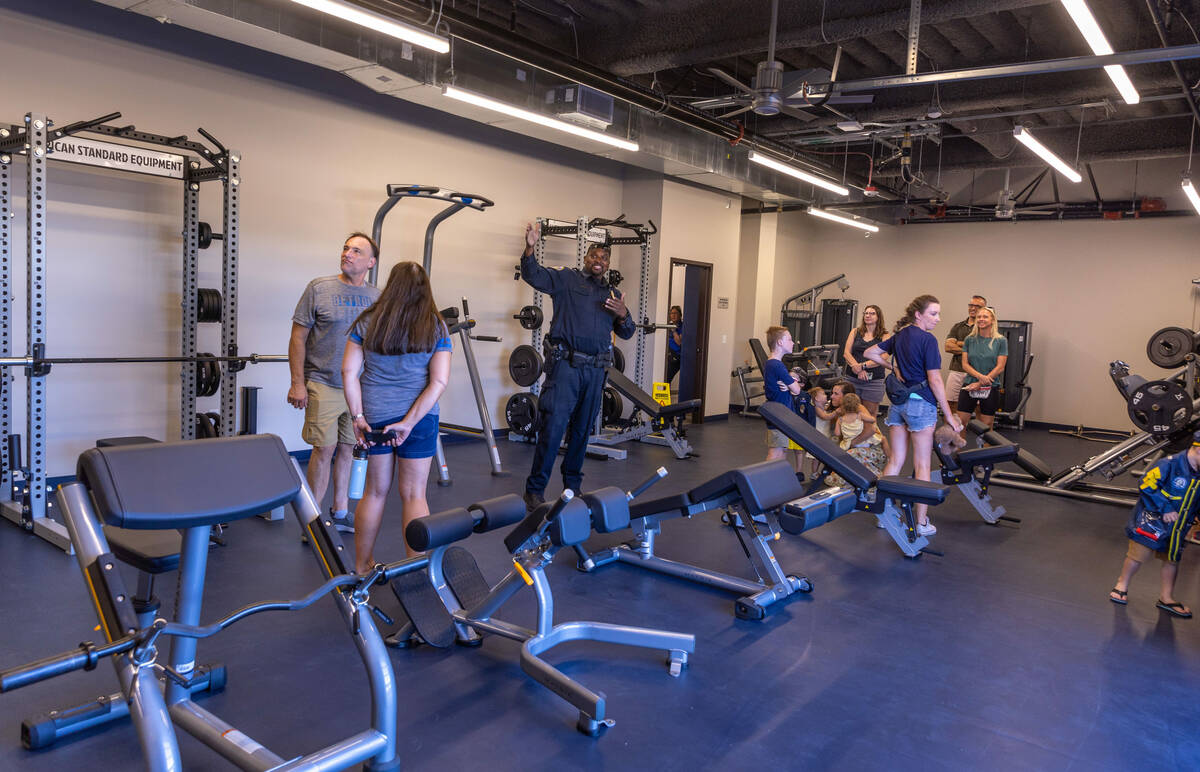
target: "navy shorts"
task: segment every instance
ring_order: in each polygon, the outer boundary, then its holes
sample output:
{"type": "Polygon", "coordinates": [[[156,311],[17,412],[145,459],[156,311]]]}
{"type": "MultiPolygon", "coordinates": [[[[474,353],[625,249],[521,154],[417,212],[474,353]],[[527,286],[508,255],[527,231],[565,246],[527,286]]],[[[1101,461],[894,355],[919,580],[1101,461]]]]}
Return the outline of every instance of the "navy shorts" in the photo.
{"type": "MultiPolygon", "coordinates": [[[[368,455],[380,455],[394,452],[395,457],[410,459],[420,459],[433,457],[436,452],[436,446],[439,430],[439,416],[434,413],[429,413],[414,426],[412,431],[402,444],[396,447],[386,444],[378,444],[369,448],[368,455]]],[[[373,431],[382,431],[383,427],[403,420],[403,415],[370,425],[373,431]]]]}

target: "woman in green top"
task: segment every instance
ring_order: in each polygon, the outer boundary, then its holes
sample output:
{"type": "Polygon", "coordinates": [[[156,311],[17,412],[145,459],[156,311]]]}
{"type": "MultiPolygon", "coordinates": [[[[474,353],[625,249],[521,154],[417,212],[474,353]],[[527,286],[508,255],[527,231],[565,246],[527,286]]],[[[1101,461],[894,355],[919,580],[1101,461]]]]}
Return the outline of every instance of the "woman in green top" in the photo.
{"type": "Polygon", "coordinates": [[[989,428],[993,425],[1001,400],[1001,384],[998,379],[1004,371],[1008,356],[1007,339],[999,333],[995,310],[989,306],[978,311],[970,333],[964,341],[962,363],[965,374],[957,405],[957,414],[964,426],[976,414],[989,428]]]}

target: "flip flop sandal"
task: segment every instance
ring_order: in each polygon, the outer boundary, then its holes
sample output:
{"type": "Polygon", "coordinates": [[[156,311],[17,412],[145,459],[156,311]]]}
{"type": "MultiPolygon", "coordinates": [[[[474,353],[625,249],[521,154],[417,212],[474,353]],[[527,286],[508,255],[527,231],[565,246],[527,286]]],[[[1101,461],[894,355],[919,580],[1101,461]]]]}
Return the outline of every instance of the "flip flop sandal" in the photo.
{"type": "Polygon", "coordinates": [[[1109,600],[1120,605],[1127,605],[1127,597],[1128,591],[1123,591],[1119,590],[1114,587],[1110,592],[1109,600]],[[1114,593],[1117,597],[1114,597],[1114,593]]]}
{"type": "Polygon", "coordinates": [[[1169,613],[1174,616],[1187,619],[1193,616],[1192,611],[1184,611],[1185,605],[1178,602],[1168,603],[1158,600],[1156,607],[1169,613]]]}

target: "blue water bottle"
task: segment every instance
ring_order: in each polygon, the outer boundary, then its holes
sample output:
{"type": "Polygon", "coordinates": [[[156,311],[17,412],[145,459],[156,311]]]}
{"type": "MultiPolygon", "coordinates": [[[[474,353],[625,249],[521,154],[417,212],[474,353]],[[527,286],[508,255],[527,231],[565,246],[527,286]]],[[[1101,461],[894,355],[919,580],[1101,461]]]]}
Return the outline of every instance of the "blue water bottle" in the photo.
{"type": "Polygon", "coordinates": [[[364,491],[368,460],[368,452],[365,446],[356,446],[353,451],[353,457],[349,485],[348,495],[350,499],[358,500],[362,498],[364,491]]]}

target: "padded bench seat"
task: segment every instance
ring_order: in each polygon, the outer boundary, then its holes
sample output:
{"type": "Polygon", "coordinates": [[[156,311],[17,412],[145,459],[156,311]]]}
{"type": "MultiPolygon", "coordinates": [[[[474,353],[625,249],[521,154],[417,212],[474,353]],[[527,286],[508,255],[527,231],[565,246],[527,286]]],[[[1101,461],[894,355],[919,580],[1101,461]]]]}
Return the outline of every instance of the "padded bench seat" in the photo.
{"type": "Polygon", "coordinates": [[[151,574],[158,574],[177,569],[179,565],[182,540],[178,530],[138,530],[122,528],[114,526],[104,526],[104,534],[115,557],[138,570],[151,574]]]}
{"type": "Polygon", "coordinates": [[[901,498],[914,503],[937,504],[944,502],[949,488],[939,483],[898,476],[888,476],[877,479],[876,487],[880,494],[885,496],[890,495],[901,498]]]}
{"type": "Polygon", "coordinates": [[[982,465],[1010,461],[1016,458],[1019,448],[1015,445],[1000,445],[998,446],[989,446],[959,451],[954,457],[964,471],[982,465]]]}

